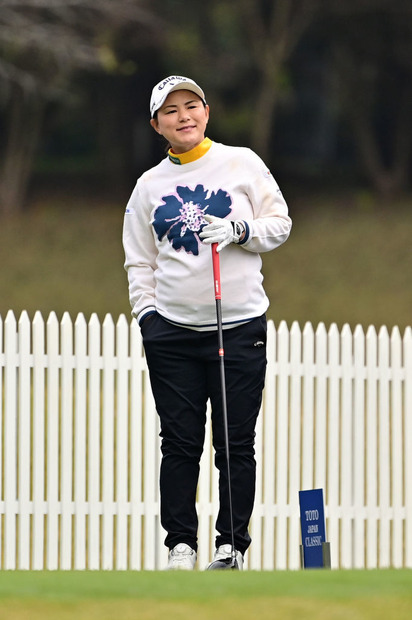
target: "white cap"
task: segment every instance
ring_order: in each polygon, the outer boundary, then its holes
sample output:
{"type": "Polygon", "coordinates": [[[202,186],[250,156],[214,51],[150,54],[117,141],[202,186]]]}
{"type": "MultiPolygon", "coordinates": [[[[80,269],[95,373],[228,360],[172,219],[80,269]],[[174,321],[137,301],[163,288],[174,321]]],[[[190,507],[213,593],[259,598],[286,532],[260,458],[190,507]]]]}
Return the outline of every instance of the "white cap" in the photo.
{"type": "Polygon", "coordinates": [[[167,97],[172,91],[181,90],[188,90],[197,94],[203,101],[206,104],[205,96],[203,90],[192,80],[188,78],[180,76],[169,76],[157,84],[153,89],[150,102],[150,114],[153,119],[155,112],[161,108],[167,97]]]}

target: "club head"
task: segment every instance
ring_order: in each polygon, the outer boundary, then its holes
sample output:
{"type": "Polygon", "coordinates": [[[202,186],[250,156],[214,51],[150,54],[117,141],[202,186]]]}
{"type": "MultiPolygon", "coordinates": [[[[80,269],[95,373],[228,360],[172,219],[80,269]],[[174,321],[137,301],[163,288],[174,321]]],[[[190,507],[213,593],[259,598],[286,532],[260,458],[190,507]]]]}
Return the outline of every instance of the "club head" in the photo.
{"type": "Polygon", "coordinates": [[[207,568],[207,570],[239,570],[239,566],[236,558],[228,557],[220,560],[216,560],[210,564],[207,568]]]}

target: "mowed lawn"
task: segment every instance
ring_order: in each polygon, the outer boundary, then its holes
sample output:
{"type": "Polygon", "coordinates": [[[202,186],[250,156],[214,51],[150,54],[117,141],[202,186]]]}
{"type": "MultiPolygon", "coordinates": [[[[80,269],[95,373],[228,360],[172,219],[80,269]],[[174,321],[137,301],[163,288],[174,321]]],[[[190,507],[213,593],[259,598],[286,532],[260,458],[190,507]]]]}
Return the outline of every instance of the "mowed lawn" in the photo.
{"type": "MultiPolygon", "coordinates": [[[[402,330],[412,324],[412,202],[383,205],[360,201],[354,196],[335,195],[331,197],[288,198],[293,222],[292,232],[288,242],[275,251],[262,255],[266,289],[271,303],[267,316],[278,325],[284,319],[290,326],[295,319],[303,327],[307,320],[316,325],[321,321],[328,326],[335,321],[340,328],[348,322],[353,330],[359,322],[365,329],[372,324],[378,329],[385,324],[390,331],[396,325],[402,330]]],[[[65,199],[36,204],[23,215],[0,221],[0,315],[4,318],[10,308],[18,318],[23,310],[27,310],[31,318],[38,309],[45,318],[54,310],[60,319],[67,310],[74,319],[80,311],[88,318],[95,311],[102,321],[108,312],[116,319],[123,312],[130,318],[126,274],[123,269],[124,256],[121,241],[124,205],[90,205],[83,200],[73,200],[69,196],[65,199]]]]}
{"type": "Polygon", "coordinates": [[[298,620],[409,620],[412,616],[412,570],[336,571],[307,571],[257,572],[173,572],[3,572],[0,576],[0,620],[161,620],[165,619],[198,620],[229,618],[236,620],[298,620]]]}

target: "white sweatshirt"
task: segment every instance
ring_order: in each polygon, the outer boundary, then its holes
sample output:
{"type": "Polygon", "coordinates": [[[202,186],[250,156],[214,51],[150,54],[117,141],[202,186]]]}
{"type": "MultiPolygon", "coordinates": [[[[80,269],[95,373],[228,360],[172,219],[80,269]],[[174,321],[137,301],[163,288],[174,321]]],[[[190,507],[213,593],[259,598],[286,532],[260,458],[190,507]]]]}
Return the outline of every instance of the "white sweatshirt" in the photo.
{"type": "Polygon", "coordinates": [[[199,232],[207,222],[202,218],[205,213],[233,220],[242,220],[246,226],[246,235],[241,244],[231,243],[220,252],[221,288],[223,325],[227,328],[262,315],[267,310],[269,303],[262,284],[260,252],[270,251],[282,244],[289,236],[291,224],[286,203],[275,180],[261,159],[251,149],[229,146],[212,142],[206,138],[201,149],[195,149],[181,159],[189,163],[175,163],[168,157],[139,178],[127,206],[124,220],[123,241],[132,313],[139,321],[149,312],[155,310],[165,319],[184,327],[200,330],[216,329],[216,312],[212,266],[211,247],[200,240],[199,232]]]}

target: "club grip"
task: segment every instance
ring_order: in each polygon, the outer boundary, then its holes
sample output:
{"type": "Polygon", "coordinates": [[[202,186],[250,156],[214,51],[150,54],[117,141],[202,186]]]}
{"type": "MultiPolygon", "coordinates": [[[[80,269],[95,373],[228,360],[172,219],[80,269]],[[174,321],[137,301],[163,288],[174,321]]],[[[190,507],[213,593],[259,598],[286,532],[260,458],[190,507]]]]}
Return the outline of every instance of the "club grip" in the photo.
{"type": "Polygon", "coordinates": [[[219,254],[217,251],[217,243],[213,243],[211,246],[212,250],[213,274],[214,280],[215,300],[221,299],[221,290],[220,267],[220,259],[219,254]]]}

